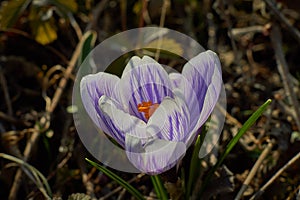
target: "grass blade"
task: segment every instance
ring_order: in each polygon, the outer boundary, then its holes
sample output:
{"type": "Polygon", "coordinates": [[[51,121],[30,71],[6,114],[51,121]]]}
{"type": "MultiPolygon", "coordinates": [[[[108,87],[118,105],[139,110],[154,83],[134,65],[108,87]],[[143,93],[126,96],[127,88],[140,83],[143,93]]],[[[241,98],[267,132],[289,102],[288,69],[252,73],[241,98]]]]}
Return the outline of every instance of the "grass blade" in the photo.
{"type": "Polygon", "coordinates": [[[94,31],[87,31],[83,36],[82,38],[83,42],[81,49],[81,53],[78,59],[77,68],[82,64],[84,60],[92,50],[94,48],[97,37],[97,33],[94,31]]]}
{"type": "Polygon", "coordinates": [[[234,137],[227,145],[225,150],[218,160],[217,162],[211,170],[210,170],[203,183],[203,185],[200,193],[202,194],[202,193],[207,185],[212,176],[216,170],[222,163],[226,157],[230,152],[236,144],[238,141],[243,135],[257,120],[263,113],[272,101],[271,99],[268,99],[264,104],[257,109],[243,125],[242,127],[234,137]]]}
{"type": "Polygon", "coordinates": [[[141,200],[145,200],[144,196],[137,190],[131,185],[128,183],[123,179],[108,169],[86,158],[85,159],[85,160],[102,172],[115,181],[123,187],[135,197],[136,199],[141,200]]]}
{"type": "Polygon", "coordinates": [[[198,135],[194,148],[192,155],[189,171],[189,176],[187,182],[186,197],[187,199],[190,197],[193,186],[194,183],[199,174],[198,171],[200,171],[196,168],[199,168],[200,164],[200,160],[198,157],[199,152],[203,141],[203,136],[202,138],[203,134],[205,138],[205,133],[198,135]]]}
{"type": "Polygon", "coordinates": [[[153,184],[154,188],[159,199],[164,200],[168,200],[168,195],[159,176],[157,175],[153,175],[155,176],[151,176],[151,180],[153,184]]]}
{"type": "Polygon", "coordinates": [[[0,153],[0,157],[14,162],[22,166],[24,171],[28,176],[36,185],[37,187],[40,191],[45,197],[47,199],[51,199],[52,195],[52,192],[49,185],[47,180],[42,173],[37,170],[36,168],[24,161],[18,158],[4,153],[0,153]]]}

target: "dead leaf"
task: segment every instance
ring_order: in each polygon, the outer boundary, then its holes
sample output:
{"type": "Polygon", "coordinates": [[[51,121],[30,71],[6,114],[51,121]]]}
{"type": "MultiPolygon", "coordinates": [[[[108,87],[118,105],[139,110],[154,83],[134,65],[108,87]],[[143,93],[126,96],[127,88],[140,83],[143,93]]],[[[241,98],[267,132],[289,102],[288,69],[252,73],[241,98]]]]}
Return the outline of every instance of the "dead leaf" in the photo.
{"type": "Polygon", "coordinates": [[[51,20],[47,20],[49,21],[42,22],[38,24],[35,37],[35,40],[43,45],[48,44],[52,42],[57,39],[57,37],[56,28],[55,28],[53,23],[51,23],[51,20]]]}
{"type": "Polygon", "coordinates": [[[173,51],[169,51],[180,56],[184,55],[183,54],[183,50],[180,44],[175,41],[174,39],[166,38],[161,38],[154,40],[149,43],[148,44],[144,46],[144,48],[159,49],[161,49],[163,46],[163,49],[169,49],[173,51]]]}

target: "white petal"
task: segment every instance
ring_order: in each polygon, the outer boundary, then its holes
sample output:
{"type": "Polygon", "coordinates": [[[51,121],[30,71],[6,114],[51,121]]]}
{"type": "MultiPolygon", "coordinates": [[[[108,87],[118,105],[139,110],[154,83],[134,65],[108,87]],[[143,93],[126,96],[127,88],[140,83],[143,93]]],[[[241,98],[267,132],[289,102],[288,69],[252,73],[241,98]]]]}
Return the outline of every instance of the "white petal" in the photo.
{"type": "Polygon", "coordinates": [[[81,82],[80,83],[80,92],[82,101],[85,108],[90,117],[97,127],[98,127],[104,131],[104,132],[109,133],[109,127],[107,127],[103,121],[104,120],[103,116],[99,110],[98,106],[98,102],[99,98],[103,95],[109,96],[115,100],[120,99],[117,92],[115,88],[116,85],[120,80],[117,76],[101,72],[98,72],[100,73],[88,75],[82,78],[81,82]]]}
{"type": "Polygon", "coordinates": [[[189,132],[190,115],[187,107],[185,103],[180,98],[176,97],[174,99],[166,97],[156,110],[150,118],[147,124],[147,133],[150,135],[156,135],[158,138],[171,141],[175,141],[180,142],[184,140],[189,132]]]}
{"type": "Polygon", "coordinates": [[[151,101],[153,104],[158,103],[158,104],[167,96],[173,97],[171,83],[167,73],[157,62],[149,57],[145,56],[142,60],[137,57],[134,57],[130,60],[123,73],[120,83],[118,87],[121,88],[122,97],[122,101],[124,105],[128,105],[129,114],[134,115],[143,120],[147,122],[147,120],[143,113],[138,111],[138,104],[151,101]]]}
{"type": "Polygon", "coordinates": [[[157,139],[153,139],[143,146],[141,141],[135,137],[130,135],[126,135],[126,152],[127,156],[134,166],[142,172],[153,175],[154,174],[158,174],[166,171],[175,166],[178,161],[184,156],[186,151],[186,147],[184,143],[180,142],[173,142],[157,139]]]}
{"type": "Polygon", "coordinates": [[[124,145],[125,137],[126,134],[134,135],[141,138],[146,138],[148,137],[146,133],[146,125],[143,121],[136,117],[124,112],[123,110],[117,108],[116,103],[111,99],[110,98],[103,95],[99,100],[99,106],[100,110],[104,113],[105,117],[104,121],[109,128],[110,128],[110,135],[118,141],[123,141],[122,145],[124,145]]]}

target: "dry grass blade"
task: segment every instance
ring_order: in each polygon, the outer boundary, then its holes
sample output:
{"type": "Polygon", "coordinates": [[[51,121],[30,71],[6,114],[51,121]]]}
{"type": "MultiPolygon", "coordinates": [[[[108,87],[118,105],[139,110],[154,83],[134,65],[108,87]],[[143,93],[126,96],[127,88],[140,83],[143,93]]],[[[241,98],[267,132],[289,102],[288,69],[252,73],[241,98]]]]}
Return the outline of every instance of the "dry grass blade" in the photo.
{"type": "MultiPolygon", "coordinates": [[[[27,142],[24,152],[23,161],[26,162],[30,156],[31,152],[32,152],[33,146],[35,146],[37,139],[39,135],[39,133],[38,128],[31,136],[27,142]]],[[[19,188],[21,183],[22,171],[21,169],[18,169],[16,173],[14,181],[10,191],[9,198],[11,200],[17,199],[16,198],[17,192],[19,188]]]]}
{"type": "Polygon", "coordinates": [[[255,200],[259,198],[264,192],[278,177],[288,168],[300,158],[300,151],[298,154],[294,156],[290,161],[289,159],[289,162],[285,164],[282,168],[278,170],[274,176],[263,186],[262,186],[260,190],[253,195],[250,200],[255,200]]]}
{"type": "Polygon", "coordinates": [[[298,42],[299,44],[300,42],[300,32],[296,29],[295,28],[283,14],[276,8],[275,3],[271,0],[264,0],[269,8],[270,8],[280,22],[281,21],[287,28],[287,29],[298,42]]]}
{"type": "Polygon", "coordinates": [[[239,200],[242,196],[244,192],[245,192],[249,185],[249,184],[255,175],[259,167],[262,163],[271,150],[273,146],[273,143],[271,142],[269,142],[267,146],[263,151],[259,157],[255,164],[252,168],[250,172],[244,182],[240,190],[235,198],[235,200],[239,200]]]}
{"type": "MultiPolygon", "coordinates": [[[[105,200],[111,198],[111,196],[122,190],[123,188],[124,187],[120,186],[118,187],[107,194],[99,199],[100,200],[105,200]]],[[[137,180],[142,178],[145,174],[138,174],[138,175],[129,180],[128,183],[130,184],[137,180]]]]}
{"type": "Polygon", "coordinates": [[[5,102],[7,106],[8,114],[11,118],[13,113],[12,106],[10,99],[10,95],[9,94],[7,85],[6,80],[3,74],[2,66],[0,66],[0,84],[1,84],[3,89],[5,102]]]}
{"type": "MultiPolygon", "coordinates": [[[[47,112],[46,116],[42,117],[39,123],[43,126],[42,130],[39,125],[35,126],[36,131],[34,132],[28,140],[23,154],[24,154],[23,158],[24,162],[26,162],[30,156],[33,148],[37,142],[37,141],[39,137],[40,133],[49,127],[50,115],[55,109],[58,104],[60,98],[63,93],[64,89],[71,74],[80,55],[81,50],[84,38],[84,36],[81,41],[78,44],[75,50],[67,68],[65,71],[63,78],[59,81],[59,86],[55,92],[53,98],[49,102],[49,97],[45,96],[46,104],[46,110],[47,112]]],[[[22,171],[20,168],[16,173],[14,181],[10,191],[9,198],[11,200],[17,199],[16,198],[17,192],[20,186],[21,182],[22,171]]]]}
{"type": "Polygon", "coordinates": [[[300,106],[295,93],[293,89],[293,85],[291,81],[289,70],[286,60],[285,60],[283,51],[282,46],[282,41],[280,29],[278,25],[274,24],[271,31],[271,40],[274,47],[275,55],[276,57],[277,67],[283,82],[286,93],[295,111],[295,121],[298,127],[298,130],[300,130],[300,106]]]}
{"type": "Polygon", "coordinates": [[[84,39],[81,39],[76,48],[71,59],[62,79],[60,80],[59,85],[52,99],[50,108],[49,108],[48,112],[52,113],[56,107],[67,83],[68,79],[69,79],[71,74],[80,55],[81,49],[82,49],[82,45],[84,41],[84,39]]]}
{"type": "MultiPolygon", "coordinates": [[[[166,15],[168,7],[170,7],[170,0],[164,0],[163,3],[161,15],[159,28],[160,27],[164,27],[166,15]]],[[[157,46],[157,50],[155,56],[155,60],[158,60],[159,59],[160,51],[162,43],[162,35],[160,35],[157,46]]]]}
{"type": "Polygon", "coordinates": [[[47,199],[51,199],[50,196],[52,196],[52,193],[47,181],[47,179],[35,168],[29,164],[20,159],[10,155],[2,153],[0,153],[0,157],[14,162],[19,164],[24,167],[24,171],[28,176],[36,185],[37,187],[44,196],[47,199]]]}

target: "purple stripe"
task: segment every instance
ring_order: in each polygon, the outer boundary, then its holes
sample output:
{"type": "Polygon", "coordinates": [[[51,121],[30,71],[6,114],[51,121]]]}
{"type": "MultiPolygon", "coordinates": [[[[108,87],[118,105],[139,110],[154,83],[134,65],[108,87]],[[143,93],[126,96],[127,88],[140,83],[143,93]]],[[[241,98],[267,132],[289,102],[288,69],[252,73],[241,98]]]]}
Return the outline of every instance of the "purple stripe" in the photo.
{"type": "MultiPolygon", "coordinates": [[[[93,83],[94,88],[96,88],[96,91],[99,96],[102,96],[104,94],[104,90],[103,92],[99,91],[99,86],[98,88],[97,83],[95,80],[93,83]]],[[[107,93],[106,95],[108,95],[107,93]]]]}
{"type": "Polygon", "coordinates": [[[196,93],[198,101],[200,103],[199,105],[199,109],[201,113],[201,111],[203,106],[203,102],[206,94],[207,88],[207,84],[206,86],[204,79],[202,77],[196,76],[198,77],[197,79],[193,79],[193,85],[196,89],[197,87],[196,93]]]}
{"type": "Polygon", "coordinates": [[[109,125],[113,123],[109,123],[106,118],[101,111],[98,106],[98,99],[102,96],[103,94],[98,97],[96,95],[92,95],[94,94],[92,90],[92,89],[96,89],[97,95],[101,94],[101,92],[99,92],[99,88],[97,87],[95,87],[95,82],[91,82],[91,83],[89,86],[87,83],[87,90],[89,95],[91,99],[95,109],[98,114],[98,116],[101,118],[97,120],[99,121],[100,120],[104,123],[105,127],[100,127],[100,124],[97,125],[102,129],[106,128],[107,129],[109,133],[105,133],[107,134],[114,138],[116,140],[122,145],[124,145],[124,140],[125,140],[124,136],[120,133],[119,132],[117,136],[115,133],[118,132],[115,126],[115,131],[113,131],[112,127],[109,125]],[[95,98],[99,98],[97,99],[95,98]]]}
{"type": "MultiPolygon", "coordinates": [[[[134,105],[132,105],[132,103],[129,98],[129,103],[130,109],[128,110],[133,111],[129,113],[131,114],[134,114],[135,116],[140,118],[142,119],[140,114],[137,109],[137,107],[138,103],[136,98],[135,96],[135,92],[133,91],[134,86],[133,85],[134,85],[133,82],[134,79],[132,77],[130,80],[130,85],[133,86],[133,87],[130,88],[131,96],[132,99],[134,103],[134,105]]],[[[141,98],[141,96],[139,92],[138,91],[138,95],[140,95],[140,100],[141,98]]]]}
{"type": "MultiPolygon", "coordinates": [[[[130,89],[131,95],[133,99],[135,104],[137,105],[137,102],[135,98],[134,97],[134,91],[131,90],[135,87],[131,87],[130,89]]],[[[133,86],[134,85],[133,80],[134,79],[130,79],[130,85],[133,86]]]]}
{"type": "Polygon", "coordinates": [[[173,98],[173,96],[171,92],[169,91],[171,90],[164,86],[165,85],[170,85],[172,84],[167,84],[167,82],[165,81],[168,81],[163,78],[159,72],[158,74],[161,80],[163,80],[163,87],[165,96],[171,95],[169,96],[173,98]]]}
{"type": "MultiPolygon", "coordinates": [[[[156,159],[154,155],[152,159],[153,166],[155,166],[155,170],[158,169],[156,159]]],[[[153,170],[152,168],[151,172],[153,170]]],[[[151,167],[151,162],[150,165],[151,167]]]]}
{"type": "Polygon", "coordinates": [[[103,122],[105,124],[109,131],[110,132],[106,134],[108,134],[113,138],[119,143],[124,146],[125,137],[120,131],[112,122],[109,117],[108,119],[104,114],[101,113],[101,115],[99,115],[103,122]]]}
{"type": "MultiPolygon", "coordinates": [[[[153,91],[154,89],[156,99],[155,100],[153,99],[152,101],[156,101],[152,103],[160,103],[160,101],[161,97],[159,96],[160,94],[156,85],[155,78],[154,79],[152,72],[151,74],[151,70],[149,73],[150,73],[150,76],[152,80],[150,83],[151,83],[152,86],[153,84],[153,91]]],[[[151,97],[155,98],[154,97],[153,94],[151,97]]],[[[148,70],[150,70],[150,69],[149,67],[148,70]]],[[[162,78],[161,80],[163,80],[162,78]]]]}
{"type": "Polygon", "coordinates": [[[118,128],[113,124],[115,123],[110,123],[112,127],[115,131],[113,131],[113,133],[115,137],[115,138],[118,142],[119,143],[123,146],[125,146],[125,138],[124,134],[120,132],[118,128]]]}
{"type": "MultiPolygon", "coordinates": [[[[175,121],[176,125],[176,128],[179,135],[182,134],[182,135],[185,133],[179,133],[180,129],[179,126],[180,128],[179,123],[179,117],[183,117],[180,115],[178,115],[177,111],[175,114],[175,119],[176,123],[175,121]]],[[[186,124],[183,124],[183,127],[186,127],[186,124]]]]}
{"type": "Polygon", "coordinates": [[[100,118],[105,125],[109,132],[110,133],[105,133],[111,136],[113,138],[119,143],[124,146],[125,144],[125,137],[123,133],[114,125],[110,119],[105,116],[99,108],[98,106],[95,106],[95,108],[97,112],[98,113],[100,118]]]}
{"type": "Polygon", "coordinates": [[[91,92],[87,86],[87,89],[88,93],[91,98],[94,105],[95,107],[96,105],[96,104],[93,98],[93,96],[91,92]]]}
{"type": "Polygon", "coordinates": [[[170,131],[169,136],[169,140],[173,140],[174,134],[173,130],[174,132],[173,128],[172,117],[171,116],[167,117],[169,118],[168,121],[169,119],[170,131]]]}
{"type": "Polygon", "coordinates": [[[133,106],[132,103],[129,103],[130,109],[132,112],[130,114],[134,115],[139,118],[141,119],[141,113],[139,112],[138,111],[136,108],[135,104],[133,108],[133,106]]]}
{"type": "MultiPolygon", "coordinates": [[[[150,90],[149,91],[147,90],[148,93],[150,98],[151,98],[158,94],[157,90],[156,92],[155,90],[155,94],[153,94],[151,89],[153,89],[151,87],[153,83],[155,83],[153,80],[154,80],[153,75],[151,72],[150,68],[147,66],[146,65],[147,69],[148,73],[149,73],[151,78],[153,79],[151,82],[151,79],[146,81],[149,83],[150,83],[150,90]]],[[[154,101],[154,99],[150,99],[153,101],[154,101]]]]}

